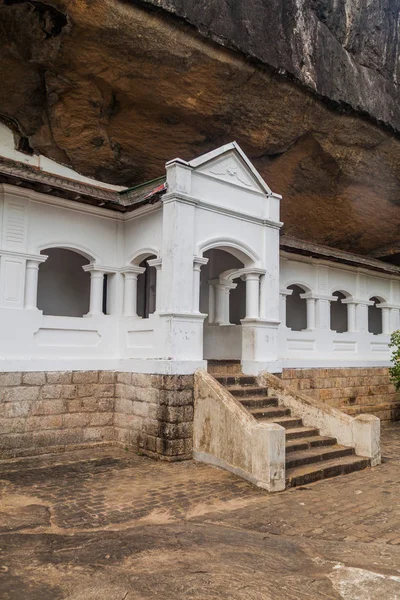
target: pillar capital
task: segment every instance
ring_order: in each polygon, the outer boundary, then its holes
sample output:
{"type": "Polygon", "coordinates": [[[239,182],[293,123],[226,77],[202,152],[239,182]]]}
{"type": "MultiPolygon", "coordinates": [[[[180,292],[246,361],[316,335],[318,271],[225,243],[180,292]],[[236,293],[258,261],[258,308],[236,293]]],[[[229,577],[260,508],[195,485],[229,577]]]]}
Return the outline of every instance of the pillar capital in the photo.
{"type": "Polygon", "coordinates": [[[145,267],[141,267],[133,265],[121,269],[121,273],[124,275],[125,279],[137,279],[137,277],[141,274],[145,272],[145,267]]]}
{"type": "Polygon", "coordinates": [[[195,256],[193,260],[193,269],[196,271],[200,271],[202,266],[207,264],[209,261],[209,259],[208,258],[195,256]]]}
{"type": "Polygon", "coordinates": [[[46,261],[48,257],[48,256],[43,255],[45,256],[32,258],[27,258],[26,263],[26,269],[34,269],[38,270],[40,265],[46,261]]]}
{"type": "Polygon", "coordinates": [[[160,258],[156,258],[147,261],[149,266],[151,267],[155,267],[157,271],[162,269],[162,259],[160,258]]]}

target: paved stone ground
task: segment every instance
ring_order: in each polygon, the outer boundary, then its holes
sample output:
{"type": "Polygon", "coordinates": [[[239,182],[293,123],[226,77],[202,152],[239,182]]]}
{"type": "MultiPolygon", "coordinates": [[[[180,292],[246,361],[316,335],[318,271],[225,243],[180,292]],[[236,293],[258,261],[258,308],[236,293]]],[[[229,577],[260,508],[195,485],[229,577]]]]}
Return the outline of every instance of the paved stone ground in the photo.
{"type": "Polygon", "coordinates": [[[400,599],[400,427],[399,423],[383,429],[383,466],[271,495],[222,470],[192,462],[168,464],[140,457],[115,447],[106,447],[0,463],[0,599],[5,600],[63,600],[204,599],[277,600],[340,599],[349,600],[400,599]]]}

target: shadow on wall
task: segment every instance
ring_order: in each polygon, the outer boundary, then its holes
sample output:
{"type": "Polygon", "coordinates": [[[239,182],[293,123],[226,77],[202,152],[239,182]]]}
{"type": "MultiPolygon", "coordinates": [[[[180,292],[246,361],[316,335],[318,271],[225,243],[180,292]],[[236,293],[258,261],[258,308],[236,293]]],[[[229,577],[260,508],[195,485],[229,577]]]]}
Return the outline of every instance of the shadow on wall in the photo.
{"type": "Polygon", "coordinates": [[[77,317],[81,317],[89,312],[90,284],[90,274],[83,271],[82,267],[88,264],[89,260],[76,252],[60,248],[49,248],[40,253],[48,256],[47,260],[39,266],[37,305],[44,315],[77,317]]]}

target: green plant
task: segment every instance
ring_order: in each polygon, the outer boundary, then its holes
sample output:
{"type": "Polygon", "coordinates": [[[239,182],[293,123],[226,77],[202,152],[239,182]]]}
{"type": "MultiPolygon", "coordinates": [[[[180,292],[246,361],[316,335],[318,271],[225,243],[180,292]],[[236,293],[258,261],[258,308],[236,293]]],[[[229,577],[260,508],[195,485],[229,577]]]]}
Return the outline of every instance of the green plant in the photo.
{"type": "Polygon", "coordinates": [[[393,364],[389,369],[390,375],[393,382],[397,390],[400,390],[400,329],[392,333],[390,342],[389,347],[393,348],[392,353],[391,359],[393,364]]]}

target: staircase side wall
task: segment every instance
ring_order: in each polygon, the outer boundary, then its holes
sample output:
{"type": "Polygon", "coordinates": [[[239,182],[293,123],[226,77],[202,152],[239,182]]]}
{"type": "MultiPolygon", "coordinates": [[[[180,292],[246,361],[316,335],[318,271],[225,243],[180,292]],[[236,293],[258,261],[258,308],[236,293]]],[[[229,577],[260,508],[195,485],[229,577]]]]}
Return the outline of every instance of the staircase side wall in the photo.
{"type": "Polygon", "coordinates": [[[388,368],[370,367],[368,368],[326,368],[304,369],[283,369],[281,378],[292,388],[323,402],[332,407],[338,408],[349,415],[370,414],[377,416],[384,422],[400,420],[400,393],[396,393],[394,386],[391,382],[388,368]]]}
{"type": "Polygon", "coordinates": [[[196,460],[224,468],[264,489],[272,492],[285,490],[285,429],[277,424],[257,423],[247,410],[221,385],[207,372],[199,370],[195,374],[195,387],[193,455],[196,460]]]}

